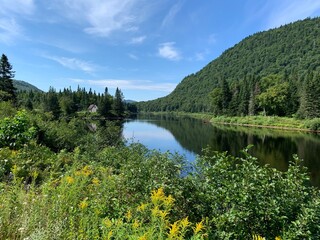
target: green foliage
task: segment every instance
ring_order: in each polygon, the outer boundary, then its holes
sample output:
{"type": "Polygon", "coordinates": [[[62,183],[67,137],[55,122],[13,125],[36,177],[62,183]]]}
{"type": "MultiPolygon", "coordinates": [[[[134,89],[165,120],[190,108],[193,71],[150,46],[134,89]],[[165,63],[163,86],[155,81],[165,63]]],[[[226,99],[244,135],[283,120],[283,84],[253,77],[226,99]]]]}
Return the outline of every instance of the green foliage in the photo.
{"type": "Polygon", "coordinates": [[[0,147],[9,147],[13,149],[17,149],[22,147],[22,146],[30,141],[34,137],[36,133],[36,128],[32,127],[25,111],[18,111],[16,115],[14,117],[10,118],[4,118],[0,123],[0,147]]]}
{"type": "Polygon", "coordinates": [[[211,228],[215,230],[215,235],[220,239],[250,239],[253,233],[271,239],[279,236],[281,232],[296,221],[303,212],[304,205],[308,203],[312,203],[313,199],[319,195],[315,190],[308,186],[308,177],[304,169],[300,167],[297,158],[289,168],[287,172],[283,173],[271,168],[259,166],[256,159],[244,152],[245,158],[238,158],[222,153],[212,152],[209,154],[208,149],[205,154],[198,163],[197,172],[194,179],[197,191],[196,196],[197,202],[201,203],[196,208],[201,215],[211,218],[211,228]]]}
{"type": "Polygon", "coordinates": [[[12,69],[12,65],[10,64],[6,55],[2,54],[0,61],[0,97],[2,101],[6,101],[10,100],[11,101],[15,101],[16,97],[15,88],[13,85],[13,81],[12,80],[14,77],[14,72],[12,69]]]}
{"type": "Polygon", "coordinates": [[[248,115],[249,99],[250,98],[250,108],[249,115],[255,114],[264,109],[256,109],[254,99],[259,94],[259,78],[266,77],[275,74],[284,78],[281,83],[288,82],[290,91],[287,97],[290,102],[280,98],[280,86],[272,88],[261,98],[265,98],[263,105],[268,104],[268,107],[278,107],[271,105],[280,103],[281,113],[279,114],[277,109],[269,109],[270,114],[284,115],[289,116],[297,112],[298,108],[297,104],[303,84],[303,79],[308,71],[319,71],[320,62],[319,51],[319,39],[320,31],[318,27],[320,18],[307,19],[286,25],[279,28],[257,33],[246,38],[231,48],[226,50],[221,56],[211,62],[198,72],[185,77],[172,93],[165,97],[151,101],[138,103],[139,110],[144,111],[174,111],[197,112],[212,112],[211,92],[216,88],[221,87],[219,82],[222,76],[229,85],[229,87],[232,92],[233,106],[237,106],[236,109],[227,109],[225,114],[230,115],[248,115]],[[275,93],[278,99],[273,103],[270,97],[275,93]],[[283,105],[284,101],[286,104],[285,110],[283,105]]]}

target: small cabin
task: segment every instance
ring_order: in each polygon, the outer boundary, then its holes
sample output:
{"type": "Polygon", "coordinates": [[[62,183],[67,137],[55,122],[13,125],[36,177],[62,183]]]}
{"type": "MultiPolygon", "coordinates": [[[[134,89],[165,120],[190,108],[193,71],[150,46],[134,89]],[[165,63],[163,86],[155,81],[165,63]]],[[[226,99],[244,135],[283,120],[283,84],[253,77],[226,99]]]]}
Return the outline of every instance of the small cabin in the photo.
{"type": "Polygon", "coordinates": [[[88,108],[88,111],[91,113],[96,113],[98,109],[98,108],[95,104],[91,104],[88,108]]]}

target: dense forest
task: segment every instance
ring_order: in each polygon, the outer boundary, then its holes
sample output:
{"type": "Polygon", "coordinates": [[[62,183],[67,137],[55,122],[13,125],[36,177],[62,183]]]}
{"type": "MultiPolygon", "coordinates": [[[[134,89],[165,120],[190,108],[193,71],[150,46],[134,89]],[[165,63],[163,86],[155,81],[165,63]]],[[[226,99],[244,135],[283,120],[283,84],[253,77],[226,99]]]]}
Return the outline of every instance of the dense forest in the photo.
{"type": "Polygon", "coordinates": [[[185,77],[172,93],[165,97],[150,101],[138,103],[138,108],[142,111],[174,111],[197,112],[212,112],[216,115],[225,115],[238,116],[264,114],[262,115],[296,116],[307,118],[320,116],[319,76],[320,62],[320,17],[296,22],[278,28],[255,34],[246,38],[228,50],[197,73],[185,77]]]}

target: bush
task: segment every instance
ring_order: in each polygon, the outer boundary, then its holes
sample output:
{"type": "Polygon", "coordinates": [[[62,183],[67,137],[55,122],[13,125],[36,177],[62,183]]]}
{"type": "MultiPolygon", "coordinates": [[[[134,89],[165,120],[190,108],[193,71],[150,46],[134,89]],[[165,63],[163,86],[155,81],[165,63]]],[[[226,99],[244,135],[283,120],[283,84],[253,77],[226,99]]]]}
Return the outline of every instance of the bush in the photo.
{"type": "Polygon", "coordinates": [[[36,129],[32,126],[27,116],[27,115],[26,111],[18,111],[16,115],[15,116],[11,118],[7,117],[1,120],[0,125],[0,147],[9,147],[13,149],[17,149],[21,148],[24,144],[28,143],[31,139],[33,139],[36,133],[36,129]]]}

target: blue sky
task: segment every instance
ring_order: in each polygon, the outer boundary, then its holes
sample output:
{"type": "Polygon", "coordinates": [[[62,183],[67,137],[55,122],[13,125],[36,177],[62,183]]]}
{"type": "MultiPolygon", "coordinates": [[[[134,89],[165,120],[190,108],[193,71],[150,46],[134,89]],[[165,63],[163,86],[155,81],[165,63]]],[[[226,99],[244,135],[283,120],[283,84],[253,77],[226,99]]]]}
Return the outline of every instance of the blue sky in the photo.
{"type": "Polygon", "coordinates": [[[69,86],[75,91],[78,85],[87,89],[91,88],[97,92],[103,92],[106,86],[112,95],[117,86],[121,89],[126,99],[139,100],[149,100],[168,95],[184,77],[198,71],[230,47],[249,35],[308,17],[320,16],[320,0],[173,0],[0,0],[0,48],[2,53],[6,54],[16,73],[16,79],[27,81],[45,91],[51,86],[58,90],[69,86]]]}

